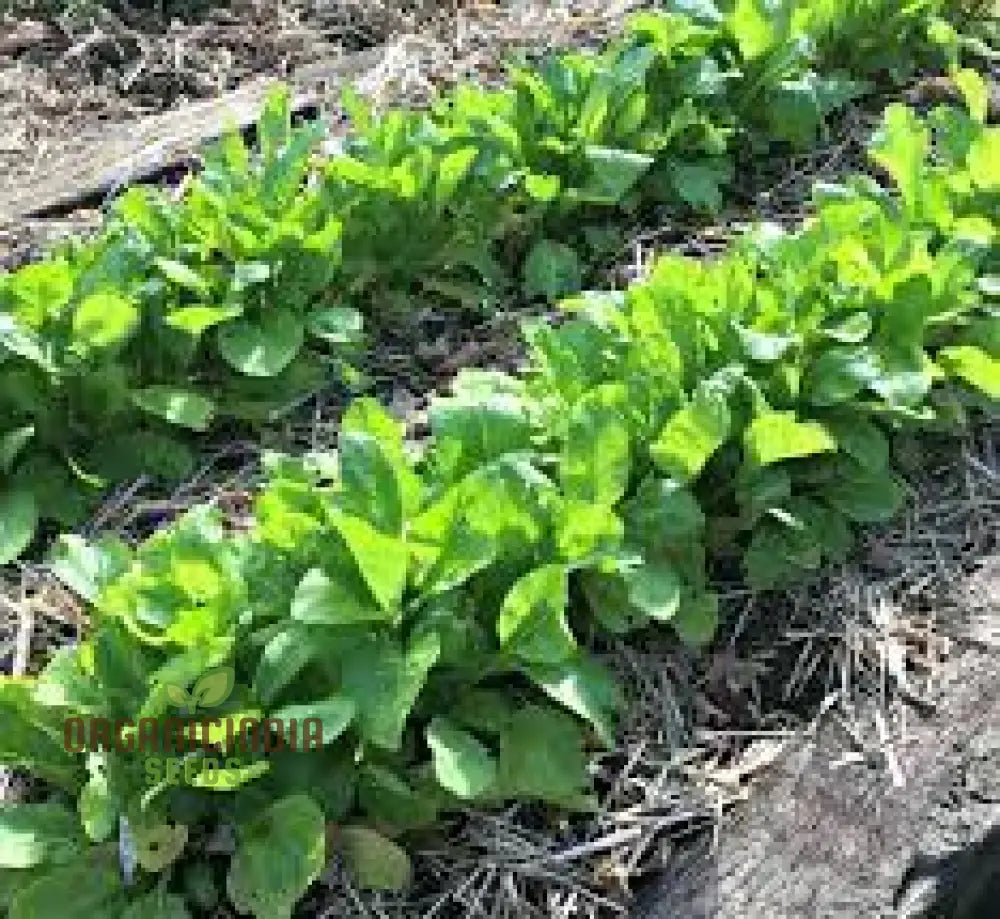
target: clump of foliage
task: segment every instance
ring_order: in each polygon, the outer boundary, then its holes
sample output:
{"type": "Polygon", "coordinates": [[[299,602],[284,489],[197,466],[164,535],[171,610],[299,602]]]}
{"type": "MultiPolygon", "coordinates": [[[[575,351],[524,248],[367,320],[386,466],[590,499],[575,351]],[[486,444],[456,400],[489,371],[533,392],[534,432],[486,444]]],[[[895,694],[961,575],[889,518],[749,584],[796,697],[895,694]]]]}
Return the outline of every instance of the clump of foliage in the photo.
{"type": "MultiPolygon", "coordinates": [[[[400,888],[409,880],[406,837],[458,808],[527,798],[553,809],[592,807],[586,752],[613,741],[619,692],[611,676],[587,649],[583,636],[670,626],[688,643],[711,640],[719,609],[705,570],[713,554],[735,554],[754,586],[777,586],[850,552],[853,527],[894,515],[904,495],[892,462],[894,438],[929,429],[949,429],[1000,398],[1000,251],[995,220],[1000,204],[1000,128],[985,126],[984,81],[967,72],[962,78],[970,112],[939,108],[924,122],[904,106],[889,107],[871,156],[893,178],[893,190],[866,178],[816,189],[817,216],[796,234],[764,228],[712,264],[670,256],[622,294],[585,293],[565,300],[566,323],[528,327],[531,362],[524,377],[468,370],[431,410],[432,439],[418,455],[404,442],[402,426],[371,399],[360,399],[345,413],[336,455],[274,456],[249,529],[234,531],[209,507],[198,508],[136,548],[64,538],[53,562],[61,577],[91,603],[93,626],[84,644],[58,652],[39,679],[0,681],[4,731],[0,762],[30,769],[52,786],[48,801],[0,809],[0,895],[11,919],[50,914],[185,917],[224,898],[257,917],[287,916],[333,853],[340,853],[363,886],[400,888]],[[185,705],[213,697],[219,716],[317,717],[323,723],[323,752],[242,751],[219,736],[225,785],[169,781],[164,756],[111,749],[82,756],[63,750],[63,725],[69,716],[198,720],[185,705]],[[230,677],[223,694],[201,678],[221,667],[230,677]]],[[[176,775],[207,752],[165,755],[176,775]]]]}
{"type": "MultiPolygon", "coordinates": [[[[732,176],[734,151],[753,139],[806,145],[815,138],[827,113],[858,92],[870,68],[867,53],[841,56],[870,26],[873,0],[842,6],[816,0],[687,4],[688,12],[642,13],[604,53],[554,56],[537,70],[513,68],[509,88],[499,91],[461,87],[424,112],[393,111],[378,116],[353,96],[345,101],[354,126],[342,153],[323,156],[321,126],[291,127],[287,93],[269,99],[258,127],[258,149],[251,152],[236,134],[219,144],[179,200],[164,192],[133,188],[120,200],[96,242],[66,247],[40,263],[0,277],[0,565],[18,556],[33,540],[39,520],[74,526],[103,487],[140,474],[178,480],[191,468],[190,436],[228,418],[257,423],[292,407],[335,378],[344,378],[365,318],[387,323],[425,303],[480,310],[513,291],[553,299],[579,291],[614,222],[652,204],[716,211],[732,176]]],[[[880,3],[879,43],[907,59],[937,47],[924,32],[945,3],[880,3]]]]}

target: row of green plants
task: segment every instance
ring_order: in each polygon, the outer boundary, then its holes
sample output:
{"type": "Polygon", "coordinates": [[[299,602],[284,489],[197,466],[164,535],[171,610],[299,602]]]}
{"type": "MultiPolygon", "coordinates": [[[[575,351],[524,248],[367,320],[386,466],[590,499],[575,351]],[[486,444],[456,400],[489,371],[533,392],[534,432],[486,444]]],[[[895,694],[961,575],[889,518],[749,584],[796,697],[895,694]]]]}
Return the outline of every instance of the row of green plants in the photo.
{"type": "Polygon", "coordinates": [[[957,54],[959,36],[944,17],[957,9],[943,0],[729,0],[700,0],[670,12],[647,12],[632,19],[624,37],[601,53],[554,56],[537,69],[513,68],[502,92],[462,85],[425,110],[376,113],[351,94],[344,101],[352,126],[343,152],[323,154],[323,125],[292,126],[287,93],[275,94],[263,109],[254,150],[233,133],[213,149],[182,195],[136,187],[119,199],[96,240],[68,245],[43,261],[0,277],[0,565],[31,547],[41,520],[65,529],[77,525],[107,487],[142,475],[168,482],[182,479],[193,467],[192,440],[219,423],[264,424],[338,379],[353,385],[363,328],[404,321],[429,301],[439,309],[484,310],[512,295],[554,298],[582,289],[590,266],[620,247],[620,227],[644,208],[717,210],[733,176],[735,152],[778,142],[802,147],[815,141],[829,113],[877,80],[899,79],[917,66],[941,66],[957,54]]]}
{"type": "Polygon", "coordinates": [[[63,537],[52,562],[57,575],[89,602],[92,622],[85,642],[57,652],[39,679],[0,682],[0,763],[26,768],[48,783],[44,800],[0,809],[0,899],[11,919],[85,915],[179,917],[207,912],[223,901],[262,919],[287,916],[337,853],[363,886],[399,890],[410,880],[408,845],[466,808],[529,800],[550,816],[595,806],[588,756],[614,740],[621,690],[592,650],[605,638],[665,625],[696,646],[713,638],[720,609],[708,572],[715,561],[738,560],[752,586],[773,588],[849,555],[856,526],[888,519],[904,500],[895,455],[918,432],[953,430],[1000,399],[1000,128],[986,126],[986,84],[968,73],[962,81],[969,111],[940,107],[925,119],[902,105],[888,108],[870,155],[892,184],[865,177],[815,188],[816,215],[796,233],[763,226],[715,262],[664,256],[646,279],[619,293],[582,293],[564,300],[565,322],[525,328],[531,358],[524,375],[464,371],[430,412],[432,435],[420,449],[404,440],[403,426],[374,400],[362,397],[346,410],[336,453],[268,457],[268,483],[256,497],[252,524],[229,522],[213,506],[198,507],[136,547],[63,537]],[[322,750],[246,749],[207,725],[198,736],[219,746],[182,753],[107,749],[67,753],[63,728],[71,717],[198,724],[206,711],[221,718],[265,717],[319,719],[322,750]]]}

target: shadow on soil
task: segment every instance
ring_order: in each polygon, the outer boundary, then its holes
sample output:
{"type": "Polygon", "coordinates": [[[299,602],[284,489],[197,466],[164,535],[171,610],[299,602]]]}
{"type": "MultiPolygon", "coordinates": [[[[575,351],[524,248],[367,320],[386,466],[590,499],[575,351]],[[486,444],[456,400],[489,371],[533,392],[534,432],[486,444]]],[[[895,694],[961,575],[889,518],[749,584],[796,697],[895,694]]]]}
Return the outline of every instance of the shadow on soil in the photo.
{"type": "Polygon", "coordinates": [[[906,919],[974,919],[997,915],[997,905],[1000,900],[1000,825],[997,825],[977,844],[936,859],[925,859],[915,862],[909,871],[894,905],[899,909],[904,892],[917,885],[926,886],[931,892],[916,909],[901,911],[900,916],[906,919]]]}

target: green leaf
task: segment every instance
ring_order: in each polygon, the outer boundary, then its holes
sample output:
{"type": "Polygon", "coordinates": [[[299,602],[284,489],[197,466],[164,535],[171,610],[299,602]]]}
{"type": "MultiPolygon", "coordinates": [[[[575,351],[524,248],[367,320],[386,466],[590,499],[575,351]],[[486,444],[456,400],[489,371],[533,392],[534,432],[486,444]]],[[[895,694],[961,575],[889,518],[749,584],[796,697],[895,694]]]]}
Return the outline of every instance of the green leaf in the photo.
{"type": "Polygon", "coordinates": [[[614,552],[620,544],[624,535],[623,523],[608,506],[588,503],[570,499],[561,503],[556,513],[556,542],[560,559],[569,563],[584,561],[598,555],[614,552]]]}
{"type": "Polygon", "coordinates": [[[443,156],[439,162],[434,191],[434,199],[438,209],[451,201],[461,183],[467,176],[479,152],[478,147],[470,146],[453,151],[443,156]]]}
{"type": "Polygon", "coordinates": [[[626,530],[631,538],[652,549],[667,548],[700,538],[705,529],[705,516],[697,500],[688,488],[675,479],[664,479],[650,478],[643,482],[632,499],[625,505],[626,530]]]}
{"type": "Polygon", "coordinates": [[[199,337],[210,328],[241,316],[244,311],[242,306],[235,305],[229,306],[218,306],[196,305],[176,309],[167,314],[164,320],[164,324],[194,337],[199,337]]]}
{"type": "Polygon", "coordinates": [[[325,699],[301,704],[288,705],[268,714],[269,718],[281,719],[288,726],[294,721],[300,725],[307,719],[317,718],[321,721],[322,741],[324,746],[332,743],[340,737],[354,719],[358,709],[353,701],[335,696],[325,699]]]}
{"type": "Polygon", "coordinates": [[[174,284],[200,295],[206,296],[210,293],[211,286],[208,279],[190,267],[178,261],[158,257],[153,262],[164,276],[174,284]]]}
{"type": "Polygon", "coordinates": [[[35,435],[35,425],[25,425],[8,431],[0,436],[0,474],[6,475],[12,472],[16,459],[35,435]]]}
{"type": "MultiPolygon", "coordinates": [[[[293,681],[301,670],[313,659],[317,652],[317,647],[309,638],[302,628],[290,623],[270,639],[266,645],[257,666],[253,681],[253,689],[258,698],[266,704],[273,700],[283,688],[293,681]]],[[[297,618],[293,604],[292,618],[297,618]]],[[[322,572],[317,572],[323,577],[322,572]]]]}
{"type": "Polygon", "coordinates": [[[440,656],[440,641],[435,633],[427,633],[413,640],[404,653],[395,641],[383,636],[376,636],[346,651],[341,663],[342,673],[342,695],[354,701],[358,710],[358,719],[363,739],[383,749],[394,751],[399,748],[405,724],[430,671],[440,656]]]}
{"type": "Polygon", "coordinates": [[[995,191],[1000,190],[1000,127],[989,127],[974,141],[969,151],[967,164],[970,176],[974,184],[979,188],[985,191],[995,191]]]}
{"type": "Polygon", "coordinates": [[[696,478],[712,456],[730,435],[731,422],[729,409],[723,397],[714,393],[698,391],[689,404],[678,410],[668,421],[650,448],[651,455],[658,468],[667,475],[674,476],[685,481],[696,478]]]}
{"type": "Polygon", "coordinates": [[[191,919],[191,915],[186,906],[183,898],[160,887],[131,902],[121,915],[120,919],[191,919]]]}
{"type": "Polygon", "coordinates": [[[907,106],[898,104],[888,106],[883,117],[883,123],[870,147],[872,159],[889,172],[896,183],[904,200],[911,209],[915,206],[922,192],[924,177],[923,169],[930,143],[929,130],[907,106]]]}
{"type": "Polygon", "coordinates": [[[580,261],[575,251],[565,245],[551,240],[543,239],[536,244],[528,255],[524,267],[524,291],[527,296],[543,296],[552,302],[562,295],[578,291],[582,283],[582,270],[580,261]]]}
{"type": "Polygon", "coordinates": [[[754,419],[745,435],[745,445],[751,460],[759,466],[763,466],[789,459],[801,458],[838,449],[836,441],[820,423],[797,421],[794,412],[769,412],[754,419]]]}
{"type": "Polygon", "coordinates": [[[345,307],[330,307],[312,312],[307,316],[306,327],[310,335],[338,346],[359,340],[363,330],[363,315],[357,310],[345,307]]]}
{"type": "Polygon", "coordinates": [[[732,167],[728,160],[719,163],[703,162],[694,163],[674,162],[669,167],[670,180],[681,200],[694,210],[712,214],[720,212],[723,206],[723,189],[732,179],[732,167]]]}
{"type": "Polygon", "coordinates": [[[856,471],[851,468],[835,483],[825,486],[823,496],[829,504],[849,519],[862,524],[887,522],[893,518],[902,506],[904,495],[901,487],[888,470],[880,472],[869,472],[859,467],[856,471]]]}
{"type": "Polygon", "coordinates": [[[855,417],[843,419],[827,419],[826,425],[836,439],[840,449],[849,455],[867,469],[877,472],[886,468],[889,462],[889,444],[885,436],[873,422],[862,417],[855,417]]]}
{"type": "Polygon", "coordinates": [[[500,799],[536,799],[563,805],[579,802],[581,794],[589,787],[586,756],[583,751],[582,733],[574,719],[558,711],[529,704],[512,713],[499,739],[496,797],[500,799]]]}
{"type": "Polygon", "coordinates": [[[291,617],[302,623],[321,625],[345,625],[355,623],[386,621],[395,617],[398,610],[381,608],[372,602],[371,598],[360,592],[347,580],[329,576],[318,568],[313,568],[304,575],[297,588],[291,604],[291,617]]]}
{"type": "Polygon", "coordinates": [[[14,896],[7,914],[7,919],[41,919],[58,915],[67,919],[92,919],[96,916],[119,916],[125,905],[121,893],[122,887],[116,855],[112,847],[95,847],[76,859],[42,873],[14,896]]]}
{"type": "Polygon", "coordinates": [[[297,902],[322,871],[326,862],[326,827],[323,812],[310,796],[303,794],[294,794],[276,801],[261,814],[238,828],[238,845],[229,869],[227,888],[231,900],[236,909],[262,919],[289,919],[297,902]]]}
{"type": "Polygon", "coordinates": [[[411,878],[411,864],[406,852],[390,840],[371,829],[360,826],[348,826],[341,829],[339,833],[344,861],[357,885],[364,889],[401,892],[409,886],[411,878]]]}
{"type": "Polygon", "coordinates": [[[60,582],[88,602],[94,602],[103,586],[124,573],[131,560],[129,551],[125,545],[112,539],[91,543],[74,534],[62,534],[53,548],[49,567],[60,582]]]}
{"type": "Polygon", "coordinates": [[[561,463],[561,479],[566,496],[599,505],[611,506],[619,501],[627,489],[630,472],[629,427],[620,410],[626,394],[619,386],[605,386],[591,391],[574,406],[571,413],[561,463]]]}
{"type": "Polygon", "coordinates": [[[979,390],[992,400],[1000,400],[1000,361],[981,348],[969,345],[962,345],[944,348],[937,354],[937,362],[951,374],[979,390]]]}
{"type": "Polygon", "coordinates": [[[0,565],[8,564],[19,556],[32,543],[38,523],[38,511],[36,502],[32,492],[25,490],[0,492],[0,565]]]}
{"type": "Polygon", "coordinates": [[[480,796],[494,784],[496,777],[496,765],[487,748],[471,734],[454,726],[444,718],[434,718],[426,730],[426,739],[432,753],[435,773],[440,785],[461,799],[473,799],[480,796]]]}
{"type": "Polygon", "coordinates": [[[752,61],[760,57],[770,50],[775,41],[775,28],[772,24],[772,16],[766,8],[763,0],[736,0],[728,20],[728,25],[737,43],[741,56],[748,61],[752,61]]]}
{"type": "Polygon", "coordinates": [[[214,409],[214,402],[195,392],[171,386],[162,385],[148,387],[133,393],[132,400],[139,408],[172,424],[198,431],[206,431],[212,420],[214,409]]]}
{"type": "Polygon", "coordinates": [[[603,743],[610,749],[614,747],[616,713],[622,703],[622,696],[612,673],[600,664],[586,656],[578,656],[554,665],[535,664],[525,668],[527,674],[547,695],[590,723],[603,743]]]}
{"type": "Polygon", "coordinates": [[[536,569],[519,579],[505,597],[497,623],[497,634],[502,647],[526,661],[534,663],[558,663],[575,654],[577,645],[566,619],[566,609],[568,602],[568,581],[565,569],[559,565],[548,565],[536,569]]]}
{"type": "Polygon", "coordinates": [[[300,319],[288,310],[272,309],[265,312],[259,321],[242,319],[223,326],[218,333],[218,341],[220,352],[227,362],[238,371],[251,377],[274,377],[288,367],[298,354],[304,341],[304,328],[300,319]]]}
{"type": "Polygon", "coordinates": [[[88,351],[94,349],[106,348],[123,343],[131,335],[139,320],[138,308],[133,301],[119,294],[110,292],[99,292],[90,295],[81,302],[73,315],[73,347],[78,350],[88,351]]]}
{"type": "Polygon", "coordinates": [[[971,118],[979,124],[985,124],[987,119],[989,104],[989,89],[985,80],[977,71],[967,68],[963,68],[952,75],[952,80],[963,96],[971,118]]]}
{"type": "Polygon", "coordinates": [[[591,174],[583,190],[585,197],[612,204],[618,204],[649,169],[655,159],[651,156],[625,150],[594,146],[587,146],[584,152],[591,169],[591,174]]]}
{"type": "Polygon", "coordinates": [[[681,580],[672,566],[662,562],[649,562],[624,574],[631,603],[652,618],[660,622],[670,622],[679,609],[681,600],[681,580]]]}
{"type": "Polygon", "coordinates": [[[102,770],[93,772],[87,784],[83,787],[78,803],[80,820],[89,839],[95,842],[103,842],[109,839],[118,827],[118,810],[109,787],[107,776],[102,770]]]}
{"type": "Polygon", "coordinates": [[[43,864],[60,864],[68,862],[80,851],[82,844],[77,816],[65,807],[54,803],[33,804],[5,804],[0,807],[0,869],[24,869],[43,864]]]}
{"type": "Polygon", "coordinates": [[[672,626],[682,640],[689,645],[696,647],[703,647],[713,639],[718,629],[719,619],[719,605],[717,596],[709,593],[701,593],[685,598],[671,622],[672,626]]]}
{"type": "Polygon", "coordinates": [[[334,522],[355,560],[366,583],[382,609],[390,614],[399,609],[406,583],[409,555],[407,545],[397,537],[384,535],[363,519],[338,514],[334,522]]]}

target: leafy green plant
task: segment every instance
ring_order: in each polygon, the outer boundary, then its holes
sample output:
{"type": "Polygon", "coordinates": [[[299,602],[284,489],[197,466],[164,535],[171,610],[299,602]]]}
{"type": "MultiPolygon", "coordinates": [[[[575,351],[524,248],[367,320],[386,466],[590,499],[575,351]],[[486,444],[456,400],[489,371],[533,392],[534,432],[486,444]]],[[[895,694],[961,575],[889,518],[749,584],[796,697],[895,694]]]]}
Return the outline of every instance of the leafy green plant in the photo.
{"type": "Polygon", "coordinates": [[[1000,129],[983,123],[980,84],[964,79],[969,112],[941,108],[924,121],[902,106],[889,107],[871,155],[894,181],[887,189],[868,177],[816,189],[816,216],[796,234],[763,227],[713,263],[669,256],[624,293],[581,293],[565,300],[566,322],[526,328],[531,359],[525,376],[466,370],[430,409],[432,438],[419,455],[404,441],[402,425],[371,399],[360,399],[344,415],[336,457],[269,457],[269,483],[256,498],[253,526],[234,532],[211,507],[199,507],[134,549],[64,537],[52,562],[56,573],[90,603],[92,626],[83,644],[58,652],[38,680],[0,680],[5,733],[0,762],[32,770],[52,792],[44,802],[0,808],[0,894],[11,919],[61,912],[185,916],[227,897],[236,908],[260,917],[287,916],[332,855],[342,857],[363,886],[399,889],[410,879],[406,839],[460,808],[529,799],[553,811],[593,806],[586,754],[613,741],[620,692],[610,674],[587,649],[586,636],[669,626],[687,643],[711,641],[720,611],[707,568],[720,555],[739,559],[752,586],[777,587],[848,555],[856,526],[887,519],[901,506],[905,491],[893,462],[896,439],[924,430],[950,430],[1000,397],[996,215],[1000,197],[1000,129]],[[116,726],[94,750],[66,749],[73,717],[116,726]],[[309,720],[321,728],[318,745],[278,745],[309,720]],[[178,734],[203,743],[187,751],[137,742],[178,734]],[[239,728],[229,731],[203,719],[193,702],[239,728]],[[243,743],[255,723],[268,742],[243,743]]]}
{"type": "Polygon", "coordinates": [[[40,263],[0,277],[0,565],[14,559],[32,543],[40,519],[68,528],[78,522],[104,487],[142,474],[168,480],[181,479],[193,464],[187,441],[221,421],[259,423],[274,418],[337,378],[355,379],[349,367],[364,326],[395,323],[421,303],[481,310],[511,292],[554,300],[584,286],[597,238],[624,215],[652,202],[710,212],[719,208],[733,172],[733,150],[748,140],[811,143],[829,111],[852,95],[870,71],[867,52],[846,56],[879,13],[878,45],[910,53],[932,21],[946,46],[957,36],[931,15],[945,12],[944,3],[860,0],[845,7],[822,0],[688,4],[689,12],[642,13],[631,20],[623,37],[600,53],[553,56],[537,69],[513,66],[504,91],[462,86],[422,112],[395,111],[377,115],[351,94],[344,102],[353,126],[340,153],[324,154],[322,125],[292,127],[287,90],[274,94],[263,108],[254,151],[232,133],[206,155],[204,171],[190,179],[179,199],[165,192],[133,188],[116,204],[103,232],[91,243],[66,247],[40,263]]]}

